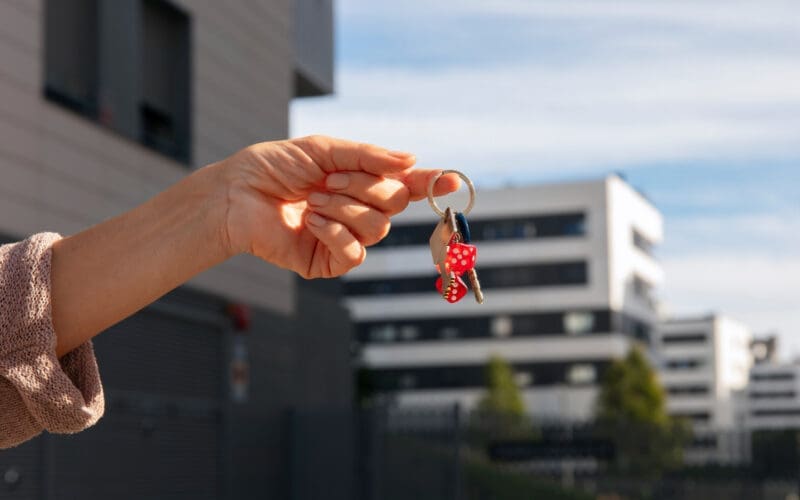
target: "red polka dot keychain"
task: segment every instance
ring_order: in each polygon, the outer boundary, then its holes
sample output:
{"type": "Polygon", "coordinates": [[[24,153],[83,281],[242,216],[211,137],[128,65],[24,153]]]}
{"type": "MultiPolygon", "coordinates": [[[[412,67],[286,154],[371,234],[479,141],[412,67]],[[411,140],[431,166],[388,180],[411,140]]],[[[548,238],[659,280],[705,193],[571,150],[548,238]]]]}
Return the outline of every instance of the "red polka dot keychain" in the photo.
{"type": "Polygon", "coordinates": [[[471,238],[466,216],[472,209],[475,199],[475,188],[470,179],[464,174],[455,170],[445,170],[432,178],[428,186],[428,201],[434,212],[441,217],[430,239],[430,244],[433,261],[440,275],[435,284],[436,288],[445,300],[453,304],[465,296],[468,289],[461,277],[466,274],[477,302],[482,304],[484,299],[475,267],[477,256],[477,248],[471,244],[471,238]],[[433,189],[436,182],[441,176],[450,173],[457,174],[469,188],[470,197],[467,207],[461,212],[455,212],[448,206],[443,212],[437,204],[433,196],[433,189]]]}

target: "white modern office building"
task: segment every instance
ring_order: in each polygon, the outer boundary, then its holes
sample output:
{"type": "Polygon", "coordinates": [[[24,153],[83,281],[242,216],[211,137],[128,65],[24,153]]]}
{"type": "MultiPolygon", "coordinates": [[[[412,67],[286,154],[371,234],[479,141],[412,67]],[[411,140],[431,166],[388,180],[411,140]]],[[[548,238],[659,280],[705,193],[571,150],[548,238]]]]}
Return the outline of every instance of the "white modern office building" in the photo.
{"type": "Polygon", "coordinates": [[[746,427],[751,431],[790,429],[800,429],[800,365],[793,363],[760,363],[753,366],[750,372],[750,381],[746,395],[745,417],[746,427]]]}
{"type": "Polygon", "coordinates": [[[734,463],[746,461],[749,454],[749,440],[744,428],[742,407],[752,361],[751,345],[752,337],[748,327],[723,315],[713,314],[699,317],[672,318],[661,322],[657,327],[652,353],[659,369],[661,381],[667,394],[667,410],[672,415],[686,418],[691,421],[694,432],[694,441],[685,452],[685,461],[692,463],[734,463]]]}
{"type": "Polygon", "coordinates": [[[662,271],[651,249],[662,240],[662,215],[645,197],[616,175],[597,180],[479,191],[475,207],[469,218],[473,240],[478,246],[478,271],[486,299],[481,306],[468,294],[460,303],[448,304],[435,291],[436,274],[427,241],[438,219],[425,201],[416,204],[392,221],[394,226],[385,241],[370,250],[365,263],[346,277],[347,301],[357,323],[357,333],[367,385],[376,392],[395,398],[399,405],[427,405],[459,402],[465,409],[474,406],[483,393],[485,364],[490,355],[497,354],[513,365],[529,411],[536,416],[581,419],[591,418],[601,373],[613,358],[623,357],[636,339],[649,343],[656,316],[652,291],[662,280],[662,271]]]}
{"type": "Polygon", "coordinates": [[[689,418],[697,430],[718,429],[729,429],[737,425],[734,392],[747,388],[749,370],[752,365],[751,343],[752,336],[748,328],[740,323],[722,315],[709,315],[701,317],[668,319],[659,324],[653,351],[659,365],[661,381],[668,395],[667,407],[670,414],[689,418]]]}

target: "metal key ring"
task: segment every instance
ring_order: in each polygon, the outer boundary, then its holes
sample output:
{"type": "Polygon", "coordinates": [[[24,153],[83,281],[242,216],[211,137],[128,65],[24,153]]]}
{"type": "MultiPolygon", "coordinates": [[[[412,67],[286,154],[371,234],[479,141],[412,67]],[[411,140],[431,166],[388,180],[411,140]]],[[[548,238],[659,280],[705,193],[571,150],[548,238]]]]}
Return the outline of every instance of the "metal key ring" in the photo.
{"type": "Polygon", "coordinates": [[[433,189],[437,180],[444,175],[452,173],[458,175],[465,183],[468,186],[470,197],[467,207],[462,212],[465,216],[470,212],[474,205],[475,197],[476,195],[474,186],[472,182],[466,175],[459,171],[455,170],[443,170],[429,181],[427,192],[429,204],[435,213],[441,217],[444,217],[445,213],[437,205],[433,195],[433,189]]]}

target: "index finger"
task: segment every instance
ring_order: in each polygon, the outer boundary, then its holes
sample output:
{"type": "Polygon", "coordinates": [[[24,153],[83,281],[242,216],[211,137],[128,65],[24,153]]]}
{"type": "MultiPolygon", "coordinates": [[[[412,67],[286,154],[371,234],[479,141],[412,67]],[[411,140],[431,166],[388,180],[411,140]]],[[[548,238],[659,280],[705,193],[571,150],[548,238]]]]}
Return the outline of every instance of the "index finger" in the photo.
{"type": "MultiPolygon", "coordinates": [[[[441,173],[442,169],[419,169],[416,168],[405,171],[399,176],[393,176],[403,182],[409,190],[410,196],[410,200],[415,201],[427,198],[427,190],[430,179],[441,173]]],[[[455,174],[447,174],[442,176],[436,181],[433,191],[433,196],[440,196],[459,190],[461,183],[461,179],[455,174]]]]}
{"type": "Polygon", "coordinates": [[[298,146],[318,165],[328,173],[336,171],[363,171],[375,175],[383,175],[400,172],[414,165],[415,161],[414,155],[410,153],[389,150],[375,145],[324,136],[311,136],[291,140],[298,146]]]}

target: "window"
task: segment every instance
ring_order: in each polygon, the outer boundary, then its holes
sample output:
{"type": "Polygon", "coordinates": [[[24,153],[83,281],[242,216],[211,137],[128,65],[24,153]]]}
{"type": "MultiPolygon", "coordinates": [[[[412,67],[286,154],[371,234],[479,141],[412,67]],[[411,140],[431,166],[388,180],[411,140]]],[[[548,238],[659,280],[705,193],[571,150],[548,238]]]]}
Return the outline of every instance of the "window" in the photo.
{"type": "Polygon", "coordinates": [[[667,334],[662,337],[662,343],[666,345],[673,344],[688,344],[705,343],[707,339],[707,335],[702,333],[690,333],[688,334],[667,334]]]}
{"type": "Polygon", "coordinates": [[[142,94],[139,106],[140,139],[143,144],[169,156],[188,161],[189,153],[188,147],[189,137],[188,111],[190,99],[189,76],[189,25],[188,16],[163,0],[144,0],[142,14],[142,52],[141,56],[142,76],[142,94]]]}
{"type": "MultiPolygon", "coordinates": [[[[582,261],[572,262],[486,267],[480,269],[480,278],[482,289],[502,288],[560,286],[569,286],[582,285],[588,282],[587,263],[582,261]]],[[[345,282],[345,293],[352,296],[361,295],[377,295],[415,293],[436,293],[434,286],[436,276],[422,276],[420,277],[383,278],[365,280],[349,281],[345,282]]]]}
{"type": "Polygon", "coordinates": [[[794,374],[790,372],[775,372],[773,373],[757,373],[751,374],[751,380],[756,381],[787,381],[794,380],[794,374]]]}
{"type": "Polygon", "coordinates": [[[666,388],[666,392],[670,395],[677,396],[693,396],[706,395],[710,392],[708,386],[702,385],[691,385],[689,386],[671,386],[666,388]]]}
{"type": "Polygon", "coordinates": [[[634,246],[643,252],[648,255],[653,255],[654,243],[634,228],[632,231],[632,238],[634,246]]]}
{"type": "Polygon", "coordinates": [[[78,113],[152,149],[185,163],[190,161],[190,116],[191,100],[190,77],[190,21],[188,15],[165,0],[143,0],[127,2],[101,2],[97,0],[47,0],[45,7],[45,76],[44,95],[50,101],[78,113]]]}
{"type": "Polygon", "coordinates": [[[514,381],[516,385],[520,388],[528,387],[528,386],[532,385],[533,381],[533,376],[531,373],[524,371],[519,371],[514,374],[514,381]]]}
{"type": "Polygon", "coordinates": [[[694,359],[678,359],[670,360],[665,363],[666,368],[674,370],[684,370],[702,368],[705,364],[705,360],[696,358],[694,359]]]}
{"type": "Polygon", "coordinates": [[[420,330],[418,326],[414,325],[404,325],[400,327],[399,337],[403,340],[407,341],[416,340],[419,336],[420,330]]]}
{"type": "Polygon", "coordinates": [[[443,339],[453,339],[459,337],[459,329],[455,327],[449,326],[445,326],[440,331],[440,337],[443,339]]]}
{"type": "Polygon", "coordinates": [[[496,337],[508,337],[512,335],[513,331],[513,319],[509,316],[499,316],[492,319],[492,335],[496,337]]]}
{"type": "Polygon", "coordinates": [[[564,329],[567,334],[575,335],[588,333],[591,332],[594,326],[594,315],[590,312],[569,312],[564,315],[563,324],[564,322],[564,329]]]}
{"type": "Polygon", "coordinates": [[[370,340],[376,342],[390,342],[395,340],[396,336],[396,327],[392,324],[386,324],[384,325],[378,325],[373,327],[370,331],[370,340]]]}
{"type": "MultiPolygon", "coordinates": [[[[497,219],[476,219],[470,221],[470,229],[473,239],[481,241],[517,239],[531,239],[561,237],[579,237],[586,234],[584,213],[568,213],[564,214],[529,216],[520,216],[497,219]]],[[[428,224],[393,226],[388,236],[377,245],[389,247],[396,246],[427,245],[432,229],[428,224]]]]}
{"type": "Polygon", "coordinates": [[[684,418],[690,420],[694,423],[707,423],[710,419],[710,414],[707,412],[691,412],[687,413],[676,413],[671,416],[679,418],[684,418]]]}
{"type": "Polygon", "coordinates": [[[46,31],[45,50],[45,96],[52,101],[90,118],[96,117],[97,111],[98,69],[99,48],[98,9],[97,0],[49,0],[45,7],[45,27],[46,31]]]}
{"type": "Polygon", "coordinates": [[[790,390],[788,391],[763,391],[765,392],[754,391],[749,394],[750,399],[791,399],[796,397],[796,391],[790,390]]]}
{"type": "MultiPolygon", "coordinates": [[[[565,314],[572,314],[558,311],[519,314],[504,314],[496,316],[469,316],[366,322],[359,323],[356,327],[357,340],[363,343],[402,340],[441,340],[443,334],[451,338],[465,339],[545,336],[569,334],[565,324],[565,314]],[[451,333],[445,329],[452,329],[451,333]]],[[[591,321],[586,318],[580,320],[591,324],[577,325],[584,329],[581,334],[587,335],[612,331],[611,324],[612,312],[607,310],[580,311],[579,314],[591,316],[591,321]]]]}
{"type": "Polygon", "coordinates": [[[597,374],[595,366],[588,364],[578,364],[570,367],[567,377],[567,381],[571,384],[577,385],[593,383],[597,378],[597,374]]]}

